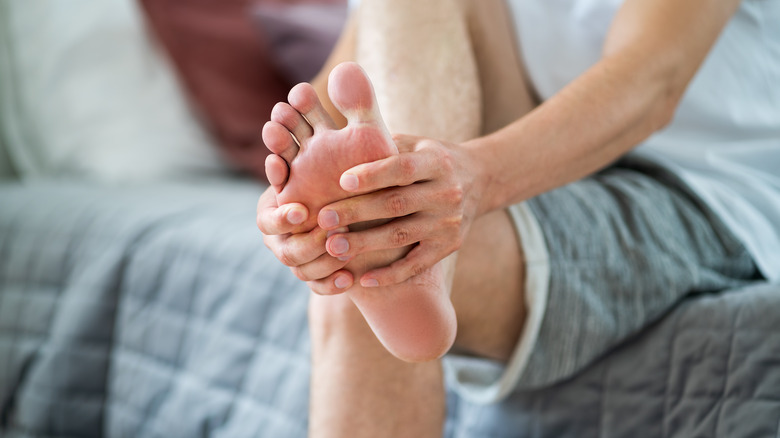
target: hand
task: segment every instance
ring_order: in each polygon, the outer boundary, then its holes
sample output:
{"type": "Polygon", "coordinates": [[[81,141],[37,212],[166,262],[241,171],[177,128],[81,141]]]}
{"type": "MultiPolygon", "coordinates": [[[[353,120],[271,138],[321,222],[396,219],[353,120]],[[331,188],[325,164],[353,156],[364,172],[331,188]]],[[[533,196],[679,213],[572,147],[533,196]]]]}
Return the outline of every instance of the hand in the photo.
{"type": "Polygon", "coordinates": [[[340,228],[335,231],[326,231],[319,227],[304,233],[292,234],[298,224],[303,223],[308,217],[308,210],[301,204],[287,204],[281,207],[277,205],[274,187],[269,187],[260,197],[257,208],[257,226],[264,233],[263,242],[283,264],[289,267],[298,278],[306,282],[310,289],[316,293],[325,295],[342,293],[353,284],[353,276],[349,271],[343,270],[349,259],[341,260],[326,253],[324,243],[328,236],[336,232],[345,232],[347,228],[340,228]]]}
{"type": "Polygon", "coordinates": [[[460,248],[479,209],[479,200],[484,184],[479,178],[481,170],[470,149],[459,145],[411,136],[394,136],[401,154],[381,160],[356,166],[343,173],[339,182],[343,189],[360,195],[325,206],[318,214],[318,224],[325,230],[337,230],[341,227],[363,222],[391,218],[395,218],[386,224],[365,230],[331,235],[326,242],[328,253],[335,257],[354,257],[360,254],[385,249],[416,245],[406,256],[386,267],[368,271],[360,279],[360,284],[367,287],[397,284],[423,272],[460,248]]]}

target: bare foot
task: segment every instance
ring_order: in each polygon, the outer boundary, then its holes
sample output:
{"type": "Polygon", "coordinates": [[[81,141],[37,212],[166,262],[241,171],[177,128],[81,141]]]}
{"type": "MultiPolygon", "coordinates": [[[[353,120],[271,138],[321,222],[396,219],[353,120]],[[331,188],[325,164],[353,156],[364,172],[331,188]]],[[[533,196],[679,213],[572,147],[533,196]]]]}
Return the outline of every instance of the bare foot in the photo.
{"type": "Polygon", "coordinates": [[[333,103],[348,118],[349,124],[346,128],[338,130],[318,99],[315,90],[308,84],[300,84],[292,89],[289,96],[290,104],[281,103],[276,105],[272,113],[272,121],[264,127],[263,138],[269,149],[289,162],[289,180],[277,194],[279,205],[297,201],[307,206],[311,217],[301,226],[301,230],[311,230],[317,223],[317,212],[324,206],[333,202],[354,195],[341,189],[338,180],[344,171],[356,165],[381,159],[399,153],[372,100],[365,97],[373,97],[372,86],[357,64],[344,64],[332,72],[329,91],[338,97],[333,103]],[[337,84],[349,84],[347,88],[337,84]],[[292,139],[291,132],[297,141],[292,139]]]}
{"type": "MultiPolygon", "coordinates": [[[[340,189],[339,178],[343,172],[356,165],[384,158],[399,153],[379,113],[371,83],[361,68],[355,63],[342,63],[330,73],[328,92],[333,104],[348,120],[348,127],[338,130],[325,111],[311,86],[305,84],[297,86],[289,93],[290,104],[278,104],[274,109],[271,120],[264,129],[263,138],[270,150],[281,157],[267,165],[269,179],[277,188],[279,205],[298,201],[308,207],[311,216],[300,228],[300,233],[316,227],[317,214],[323,206],[353,195],[340,189]],[[289,163],[289,176],[285,168],[289,163]]],[[[364,288],[357,283],[346,292],[363,315],[376,336],[391,353],[405,361],[423,361],[438,358],[452,346],[456,331],[456,318],[449,296],[452,272],[447,272],[454,263],[452,256],[428,270],[399,285],[379,288],[364,288]]],[[[356,256],[346,267],[357,278],[370,269],[388,265],[404,256],[410,247],[356,256]]]]}

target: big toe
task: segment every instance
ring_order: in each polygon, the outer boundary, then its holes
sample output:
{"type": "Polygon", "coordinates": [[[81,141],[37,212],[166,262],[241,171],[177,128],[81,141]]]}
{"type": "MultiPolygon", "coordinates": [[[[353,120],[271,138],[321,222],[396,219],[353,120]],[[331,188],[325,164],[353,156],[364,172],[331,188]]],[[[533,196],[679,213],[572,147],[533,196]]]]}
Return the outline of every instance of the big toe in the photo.
{"type": "Polygon", "coordinates": [[[355,62],[345,62],[336,66],[330,73],[328,83],[328,93],[335,107],[351,122],[369,122],[381,120],[372,84],[364,70],[355,62]]]}

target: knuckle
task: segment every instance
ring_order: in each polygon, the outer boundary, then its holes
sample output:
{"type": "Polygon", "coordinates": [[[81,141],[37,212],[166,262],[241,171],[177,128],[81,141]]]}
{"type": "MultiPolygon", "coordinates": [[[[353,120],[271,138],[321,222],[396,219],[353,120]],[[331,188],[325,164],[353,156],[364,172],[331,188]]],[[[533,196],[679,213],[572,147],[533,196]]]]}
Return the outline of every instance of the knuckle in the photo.
{"type": "Polygon", "coordinates": [[[394,245],[399,246],[406,245],[409,241],[411,234],[409,230],[405,228],[401,227],[396,227],[392,230],[391,237],[391,241],[394,245]]]}
{"type": "Polygon", "coordinates": [[[437,158],[437,160],[439,165],[445,172],[449,173],[453,171],[455,167],[455,160],[452,154],[447,151],[441,148],[437,158]]]}
{"type": "Polygon", "coordinates": [[[452,187],[447,190],[446,195],[447,199],[450,204],[459,205],[463,204],[464,198],[464,190],[462,186],[458,184],[452,187]]]}
{"type": "Polygon", "coordinates": [[[437,150],[438,142],[434,140],[427,138],[420,140],[418,144],[419,149],[430,149],[437,150]]]}
{"type": "Polygon", "coordinates": [[[287,244],[282,246],[278,256],[279,260],[286,266],[291,267],[295,267],[298,265],[297,260],[295,256],[294,249],[293,245],[287,244]]]}
{"type": "Polygon", "coordinates": [[[404,215],[407,210],[408,200],[403,196],[397,193],[392,193],[388,198],[386,202],[386,207],[389,213],[394,217],[398,217],[404,215]]]}
{"type": "Polygon", "coordinates": [[[422,274],[427,270],[426,266],[420,263],[415,263],[411,266],[410,270],[412,274],[412,276],[418,276],[422,274]]]}
{"type": "Polygon", "coordinates": [[[451,231],[449,232],[456,231],[460,231],[463,225],[464,219],[463,215],[457,214],[458,215],[453,215],[446,218],[442,221],[442,228],[451,231]]]}
{"type": "Polygon", "coordinates": [[[408,158],[399,158],[398,162],[399,172],[404,178],[408,180],[412,178],[416,172],[417,168],[417,165],[413,159],[406,157],[408,158]]]}

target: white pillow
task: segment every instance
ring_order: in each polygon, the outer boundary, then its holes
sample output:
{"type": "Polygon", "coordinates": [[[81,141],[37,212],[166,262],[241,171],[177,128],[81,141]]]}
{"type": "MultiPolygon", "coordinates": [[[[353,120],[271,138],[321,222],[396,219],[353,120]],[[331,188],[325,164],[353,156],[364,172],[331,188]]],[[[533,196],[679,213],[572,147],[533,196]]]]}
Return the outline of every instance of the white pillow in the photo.
{"type": "Polygon", "coordinates": [[[1,0],[0,5],[0,131],[14,167],[23,178],[77,175],[112,181],[163,178],[221,170],[225,167],[207,135],[191,114],[171,69],[150,39],[135,0],[1,0]]]}

